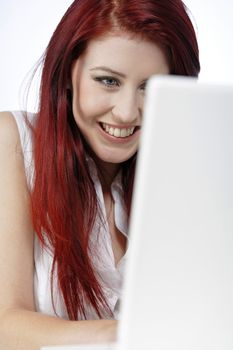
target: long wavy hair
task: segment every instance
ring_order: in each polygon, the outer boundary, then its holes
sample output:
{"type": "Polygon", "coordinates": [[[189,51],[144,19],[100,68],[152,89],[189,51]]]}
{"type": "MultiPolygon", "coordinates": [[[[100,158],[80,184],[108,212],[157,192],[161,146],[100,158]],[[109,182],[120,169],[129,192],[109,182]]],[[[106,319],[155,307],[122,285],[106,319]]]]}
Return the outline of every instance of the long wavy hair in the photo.
{"type": "MultiPolygon", "coordinates": [[[[111,318],[111,312],[93,266],[89,244],[89,238],[98,210],[98,206],[96,194],[86,161],[87,146],[74,119],[71,104],[71,96],[68,89],[71,79],[71,65],[85,50],[90,40],[116,29],[128,33],[141,35],[146,39],[163,47],[167,55],[171,74],[191,76],[197,76],[200,70],[198,46],[194,29],[186,8],[181,0],[75,0],[69,8],[58,25],[43,56],[43,66],[40,91],[40,100],[39,109],[34,130],[34,152],[35,172],[34,183],[31,196],[32,202],[32,216],[34,228],[43,246],[49,245],[54,253],[52,275],[52,281],[56,271],[59,286],[67,311],[69,319],[76,320],[81,317],[86,319],[85,306],[86,302],[94,309],[99,317],[103,317],[103,309],[111,318]]],[[[124,193],[125,205],[129,217],[133,186],[136,155],[122,164],[122,185],[124,193]]]]}

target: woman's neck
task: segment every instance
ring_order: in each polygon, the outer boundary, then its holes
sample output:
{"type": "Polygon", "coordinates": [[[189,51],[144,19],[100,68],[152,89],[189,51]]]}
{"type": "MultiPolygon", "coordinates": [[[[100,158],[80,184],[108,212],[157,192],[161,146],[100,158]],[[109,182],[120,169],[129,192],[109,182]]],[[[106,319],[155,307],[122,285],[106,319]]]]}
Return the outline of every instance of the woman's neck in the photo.
{"type": "Polygon", "coordinates": [[[112,163],[106,162],[100,159],[94,154],[90,148],[88,148],[88,153],[90,156],[94,161],[97,167],[97,170],[100,182],[104,193],[111,192],[111,186],[114,179],[119,171],[121,167],[121,163],[112,163]]]}
{"type": "Polygon", "coordinates": [[[95,160],[97,165],[99,177],[102,187],[104,193],[110,192],[111,190],[111,186],[113,181],[119,171],[120,167],[120,164],[117,164],[104,162],[100,160],[95,160]]]}

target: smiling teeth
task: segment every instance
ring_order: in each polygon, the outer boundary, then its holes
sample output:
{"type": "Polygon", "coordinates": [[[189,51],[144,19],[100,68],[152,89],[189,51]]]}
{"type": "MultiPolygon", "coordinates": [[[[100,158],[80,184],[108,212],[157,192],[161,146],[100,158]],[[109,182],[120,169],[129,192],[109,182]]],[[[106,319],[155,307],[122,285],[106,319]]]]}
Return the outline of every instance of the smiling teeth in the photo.
{"type": "Polygon", "coordinates": [[[104,123],[102,123],[103,129],[109,134],[116,137],[121,138],[119,137],[123,138],[127,137],[133,134],[135,127],[129,128],[119,129],[121,128],[115,128],[104,123]]]}

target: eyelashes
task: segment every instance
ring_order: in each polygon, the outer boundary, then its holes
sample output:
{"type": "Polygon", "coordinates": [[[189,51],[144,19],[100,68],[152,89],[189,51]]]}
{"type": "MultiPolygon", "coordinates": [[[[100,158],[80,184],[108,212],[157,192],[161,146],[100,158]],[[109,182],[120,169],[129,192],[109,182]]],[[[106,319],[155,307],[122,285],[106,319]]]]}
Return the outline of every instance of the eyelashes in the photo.
{"type": "Polygon", "coordinates": [[[144,91],[146,90],[147,82],[147,81],[143,82],[140,86],[140,88],[143,92],[144,91]]]}
{"type": "Polygon", "coordinates": [[[120,81],[117,79],[113,77],[105,76],[101,76],[99,77],[95,77],[94,80],[109,88],[117,87],[120,86],[120,81]]]}
{"type": "MultiPolygon", "coordinates": [[[[117,78],[110,76],[97,76],[99,77],[94,77],[94,80],[99,83],[108,88],[112,89],[118,87],[120,87],[121,83],[117,78]]],[[[144,81],[139,87],[140,90],[144,92],[146,88],[147,82],[148,81],[144,81]]]]}

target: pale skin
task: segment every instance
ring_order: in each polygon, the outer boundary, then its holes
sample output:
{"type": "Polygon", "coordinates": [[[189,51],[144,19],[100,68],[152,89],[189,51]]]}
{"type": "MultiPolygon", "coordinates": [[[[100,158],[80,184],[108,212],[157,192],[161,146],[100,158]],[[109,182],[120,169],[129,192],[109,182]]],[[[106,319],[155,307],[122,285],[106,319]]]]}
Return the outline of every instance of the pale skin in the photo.
{"type": "MultiPolygon", "coordinates": [[[[0,118],[0,266],[0,348],[11,350],[21,349],[28,350],[37,350],[44,345],[78,344],[90,342],[107,342],[116,340],[117,324],[116,320],[104,320],[70,321],[41,314],[36,311],[33,295],[33,276],[34,272],[33,251],[33,243],[34,235],[29,210],[29,193],[27,188],[19,135],[15,121],[10,112],[1,112],[0,118]]],[[[125,253],[126,246],[125,237],[116,229],[114,217],[114,205],[110,192],[110,185],[119,168],[119,164],[133,155],[137,150],[140,131],[129,141],[115,142],[114,135],[110,137],[105,135],[105,131],[100,129],[102,123],[106,123],[121,130],[141,125],[144,95],[144,84],[152,74],[168,74],[168,67],[164,54],[155,44],[147,42],[139,38],[131,38],[121,33],[91,41],[87,50],[78,62],[74,63],[72,71],[73,108],[75,118],[80,129],[93,151],[105,174],[102,180],[104,197],[109,220],[109,227],[112,239],[112,246],[116,265],[125,253]],[[87,93],[91,96],[97,96],[91,100],[82,98],[87,93]],[[95,67],[104,67],[105,71],[101,70],[95,67]],[[109,70],[118,72],[113,74],[109,70]],[[100,76],[107,78],[100,80],[100,76]]]]}

